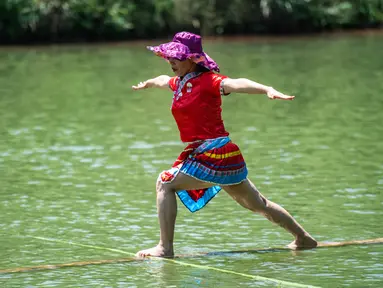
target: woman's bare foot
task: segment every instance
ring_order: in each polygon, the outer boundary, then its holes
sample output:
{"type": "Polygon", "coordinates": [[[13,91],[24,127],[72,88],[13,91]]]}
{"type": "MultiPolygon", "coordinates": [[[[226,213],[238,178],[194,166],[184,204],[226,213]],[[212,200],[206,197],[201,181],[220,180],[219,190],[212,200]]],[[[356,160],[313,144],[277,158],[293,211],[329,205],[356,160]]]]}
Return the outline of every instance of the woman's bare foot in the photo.
{"type": "Polygon", "coordinates": [[[293,242],[286,246],[288,247],[288,248],[293,250],[304,249],[314,248],[317,247],[318,243],[317,242],[314,238],[309,235],[306,235],[302,237],[299,237],[293,241],[293,242]]]}
{"type": "Polygon", "coordinates": [[[174,254],[173,249],[166,249],[161,245],[160,244],[152,248],[144,250],[142,250],[136,253],[136,257],[141,257],[141,258],[150,256],[153,257],[161,257],[170,258],[174,257],[174,254]]]}

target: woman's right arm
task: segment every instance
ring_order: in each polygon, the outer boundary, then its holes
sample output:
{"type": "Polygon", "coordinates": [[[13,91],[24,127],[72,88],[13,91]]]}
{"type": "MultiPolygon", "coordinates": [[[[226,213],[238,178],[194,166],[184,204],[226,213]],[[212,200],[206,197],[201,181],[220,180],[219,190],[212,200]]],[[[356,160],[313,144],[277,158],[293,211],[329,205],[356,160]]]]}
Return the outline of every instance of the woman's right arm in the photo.
{"type": "Polygon", "coordinates": [[[155,78],[147,80],[143,82],[141,82],[137,85],[131,87],[135,90],[137,90],[149,88],[169,88],[169,81],[171,78],[171,77],[166,75],[162,75],[155,78]]]}

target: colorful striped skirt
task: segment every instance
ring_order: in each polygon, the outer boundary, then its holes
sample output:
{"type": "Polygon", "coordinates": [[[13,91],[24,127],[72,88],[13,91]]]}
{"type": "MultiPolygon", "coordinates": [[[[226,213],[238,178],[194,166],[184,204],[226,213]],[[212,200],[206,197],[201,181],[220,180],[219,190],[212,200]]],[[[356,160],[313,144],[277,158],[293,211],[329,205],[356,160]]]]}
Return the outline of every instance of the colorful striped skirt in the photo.
{"type": "Polygon", "coordinates": [[[194,190],[187,190],[177,191],[177,195],[185,206],[192,212],[198,211],[206,205],[221,189],[220,185],[229,185],[238,184],[245,180],[247,176],[247,168],[239,147],[231,141],[229,137],[221,137],[219,138],[191,143],[184,149],[175,162],[170,170],[164,171],[160,174],[161,183],[169,183],[173,181],[179,172],[180,172],[202,181],[214,184],[210,188],[194,190]]]}

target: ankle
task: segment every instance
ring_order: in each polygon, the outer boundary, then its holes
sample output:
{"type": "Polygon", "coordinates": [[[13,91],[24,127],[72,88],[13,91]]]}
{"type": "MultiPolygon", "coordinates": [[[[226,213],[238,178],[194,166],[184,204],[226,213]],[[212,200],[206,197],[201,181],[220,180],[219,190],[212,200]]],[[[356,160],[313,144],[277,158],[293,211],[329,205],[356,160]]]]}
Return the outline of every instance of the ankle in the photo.
{"type": "Polygon", "coordinates": [[[173,243],[172,241],[166,242],[160,241],[158,245],[160,247],[165,251],[173,251],[173,243]]]}

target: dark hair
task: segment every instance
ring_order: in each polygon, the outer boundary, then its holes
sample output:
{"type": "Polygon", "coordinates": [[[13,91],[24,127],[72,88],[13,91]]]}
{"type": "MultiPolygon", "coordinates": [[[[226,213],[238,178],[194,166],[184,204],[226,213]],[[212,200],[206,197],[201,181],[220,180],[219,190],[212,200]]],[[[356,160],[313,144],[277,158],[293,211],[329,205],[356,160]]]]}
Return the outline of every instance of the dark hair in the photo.
{"type": "Polygon", "coordinates": [[[199,64],[195,65],[197,66],[196,72],[202,72],[200,73],[204,72],[208,72],[211,70],[199,64]]]}

